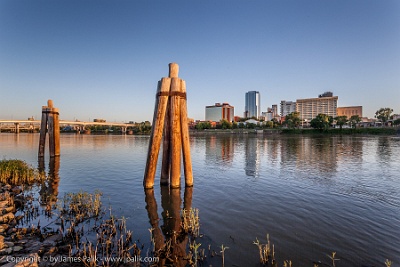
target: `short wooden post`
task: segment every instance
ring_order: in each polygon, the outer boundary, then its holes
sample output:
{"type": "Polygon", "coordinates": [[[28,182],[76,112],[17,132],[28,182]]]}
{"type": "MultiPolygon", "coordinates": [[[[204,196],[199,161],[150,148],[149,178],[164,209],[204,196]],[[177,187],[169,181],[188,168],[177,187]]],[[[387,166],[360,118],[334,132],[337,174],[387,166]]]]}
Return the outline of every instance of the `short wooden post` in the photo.
{"type": "Polygon", "coordinates": [[[59,113],[58,109],[53,107],[53,101],[48,99],[48,105],[42,107],[42,115],[40,133],[39,142],[39,146],[38,157],[44,157],[44,153],[46,140],[46,133],[49,132],[49,151],[50,157],[60,156],[60,140],[59,117],[59,113]]]}
{"type": "Polygon", "coordinates": [[[149,144],[148,156],[146,166],[143,183],[145,188],[152,188],[154,185],[154,179],[162,135],[163,133],[163,153],[160,184],[170,184],[171,188],[180,188],[181,164],[181,154],[183,151],[185,178],[186,186],[193,186],[193,178],[190,154],[189,134],[187,120],[186,85],[184,81],[178,78],[179,66],[175,63],[169,63],[169,77],[163,79],[159,82],[153,120],[153,126],[149,144]]]}

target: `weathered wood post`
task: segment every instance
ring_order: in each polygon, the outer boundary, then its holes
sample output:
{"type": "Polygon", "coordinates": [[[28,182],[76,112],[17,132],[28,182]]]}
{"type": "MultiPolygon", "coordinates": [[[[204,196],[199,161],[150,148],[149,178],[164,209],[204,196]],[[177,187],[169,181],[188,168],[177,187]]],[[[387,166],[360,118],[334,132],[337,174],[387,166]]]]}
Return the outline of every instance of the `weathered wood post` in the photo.
{"type": "Polygon", "coordinates": [[[170,184],[171,188],[180,188],[181,164],[181,154],[183,154],[186,186],[193,186],[193,178],[190,154],[189,135],[187,120],[186,87],[185,81],[178,78],[179,66],[175,63],[169,63],[169,78],[163,78],[159,82],[153,119],[153,125],[149,145],[148,155],[144,177],[144,188],[152,188],[154,185],[154,180],[159,151],[162,137],[164,137],[163,142],[163,153],[161,175],[160,184],[170,184]]]}
{"type": "Polygon", "coordinates": [[[40,133],[39,142],[39,146],[38,157],[44,157],[44,153],[46,140],[46,133],[49,132],[49,149],[50,157],[60,156],[60,140],[59,117],[59,110],[53,107],[53,101],[48,99],[48,106],[42,106],[42,115],[40,133]]]}
{"type": "Polygon", "coordinates": [[[157,93],[154,113],[153,117],[153,121],[151,135],[149,145],[148,154],[145,172],[144,177],[144,188],[152,188],[154,185],[154,181],[157,163],[160,146],[161,142],[165,116],[167,106],[168,102],[168,94],[170,86],[171,80],[170,78],[163,78],[159,83],[157,93]]]}
{"type": "Polygon", "coordinates": [[[181,138],[180,115],[180,98],[179,94],[181,85],[181,80],[175,76],[172,80],[170,92],[171,112],[170,122],[171,142],[171,161],[170,184],[171,188],[180,188],[181,161],[181,138]]]}
{"type": "Polygon", "coordinates": [[[186,89],[186,82],[182,80],[181,89],[181,91],[184,96],[185,97],[181,97],[180,103],[181,107],[181,112],[180,116],[181,122],[182,144],[183,159],[185,178],[185,185],[188,186],[193,186],[193,176],[191,160],[190,149],[189,134],[189,130],[187,118],[187,112],[186,89]]]}

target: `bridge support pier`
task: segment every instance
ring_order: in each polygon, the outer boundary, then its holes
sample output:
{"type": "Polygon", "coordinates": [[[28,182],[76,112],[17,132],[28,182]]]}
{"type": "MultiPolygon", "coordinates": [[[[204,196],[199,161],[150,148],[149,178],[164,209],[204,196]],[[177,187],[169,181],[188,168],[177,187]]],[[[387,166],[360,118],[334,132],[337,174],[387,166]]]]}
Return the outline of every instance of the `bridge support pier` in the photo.
{"type": "Polygon", "coordinates": [[[38,157],[44,157],[44,153],[46,140],[46,133],[49,132],[49,149],[50,157],[60,156],[60,137],[59,116],[59,112],[58,108],[53,108],[53,100],[48,100],[48,106],[42,106],[42,115],[40,131],[39,146],[38,157]]]}
{"type": "Polygon", "coordinates": [[[15,125],[15,133],[18,134],[20,132],[19,123],[14,123],[15,125]]]}

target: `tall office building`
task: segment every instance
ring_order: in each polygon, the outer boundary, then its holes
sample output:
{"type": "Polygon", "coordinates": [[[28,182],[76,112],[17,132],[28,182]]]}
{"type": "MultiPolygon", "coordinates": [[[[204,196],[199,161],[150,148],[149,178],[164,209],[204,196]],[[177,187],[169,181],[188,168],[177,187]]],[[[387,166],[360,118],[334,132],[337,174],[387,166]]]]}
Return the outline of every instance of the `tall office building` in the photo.
{"type": "Polygon", "coordinates": [[[282,100],[280,104],[280,113],[281,117],[286,117],[284,116],[288,115],[293,112],[296,112],[296,102],[290,101],[288,101],[282,100]]]}
{"type": "Polygon", "coordinates": [[[230,105],[227,103],[217,103],[213,106],[206,106],[205,111],[205,120],[208,121],[213,121],[218,122],[224,119],[230,122],[234,121],[234,107],[230,105]]]}
{"type": "Polygon", "coordinates": [[[325,114],[329,116],[336,117],[337,115],[337,108],[338,96],[333,96],[333,92],[326,92],[322,94],[317,98],[299,99],[296,100],[296,111],[300,113],[300,117],[302,120],[306,120],[310,121],[315,118],[319,114],[325,114]]]}
{"type": "Polygon", "coordinates": [[[259,118],[261,114],[260,101],[260,95],[259,91],[250,91],[245,94],[245,108],[244,117],[247,118],[256,117],[257,119],[259,118]]]}

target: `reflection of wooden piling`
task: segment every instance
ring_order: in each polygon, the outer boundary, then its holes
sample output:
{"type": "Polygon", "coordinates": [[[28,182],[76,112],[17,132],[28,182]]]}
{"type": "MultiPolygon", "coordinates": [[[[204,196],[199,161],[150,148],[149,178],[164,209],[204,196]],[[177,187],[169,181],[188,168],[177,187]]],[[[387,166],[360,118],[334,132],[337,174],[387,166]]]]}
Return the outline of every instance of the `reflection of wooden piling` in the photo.
{"type": "MultiPolygon", "coordinates": [[[[161,189],[162,220],[159,218],[156,199],[154,195],[154,189],[145,189],[145,195],[146,209],[148,213],[154,243],[155,255],[159,257],[159,262],[156,266],[174,266],[181,267],[188,266],[190,256],[186,253],[189,242],[188,233],[184,231],[182,218],[180,213],[182,201],[179,188],[172,189],[163,186],[161,189]],[[161,221],[164,222],[162,226],[158,225],[161,221]]],[[[193,187],[186,187],[184,194],[184,208],[190,211],[192,199],[193,187]]]]}
{"type": "Polygon", "coordinates": [[[159,221],[160,221],[157,210],[157,203],[154,194],[154,189],[146,189],[145,192],[145,196],[146,208],[150,222],[151,225],[152,233],[154,240],[155,250],[158,251],[163,248],[165,239],[159,226],[159,221]]]}
{"type": "Polygon", "coordinates": [[[178,76],[179,66],[175,63],[169,63],[169,77],[161,80],[158,87],[153,120],[153,126],[149,144],[148,155],[143,183],[145,188],[152,188],[154,185],[154,181],[159,151],[162,137],[164,136],[163,145],[163,153],[161,175],[161,184],[169,184],[173,188],[180,188],[181,164],[181,152],[182,150],[185,175],[185,182],[186,186],[193,186],[193,178],[190,153],[189,134],[187,120],[186,87],[185,81],[181,80],[178,76]]]}
{"type": "MultiPolygon", "coordinates": [[[[42,183],[41,188],[39,192],[41,197],[41,203],[48,205],[48,209],[52,205],[56,203],[58,194],[59,181],[60,157],[51,157],[49,163],[48,179],[47,177],[46,182],[42,183]]],[[[39,171],[44,175],[45,170],[44,165],[44,157],[39,157],[39,171]]]]}
{"type": "Polygon", "coordinates": [[[59,110],[53,107],[53,103],[52,100],[48,100],[48,106],[42,106],[42,114],[40,134],[39,141],[39,146],[38,157],[44,157],[44,153],[46,140],[46,133],[49,132],[49,149],[50,157],[59,156],[60,154],[60,140],[59,117],[59,110]]]}

